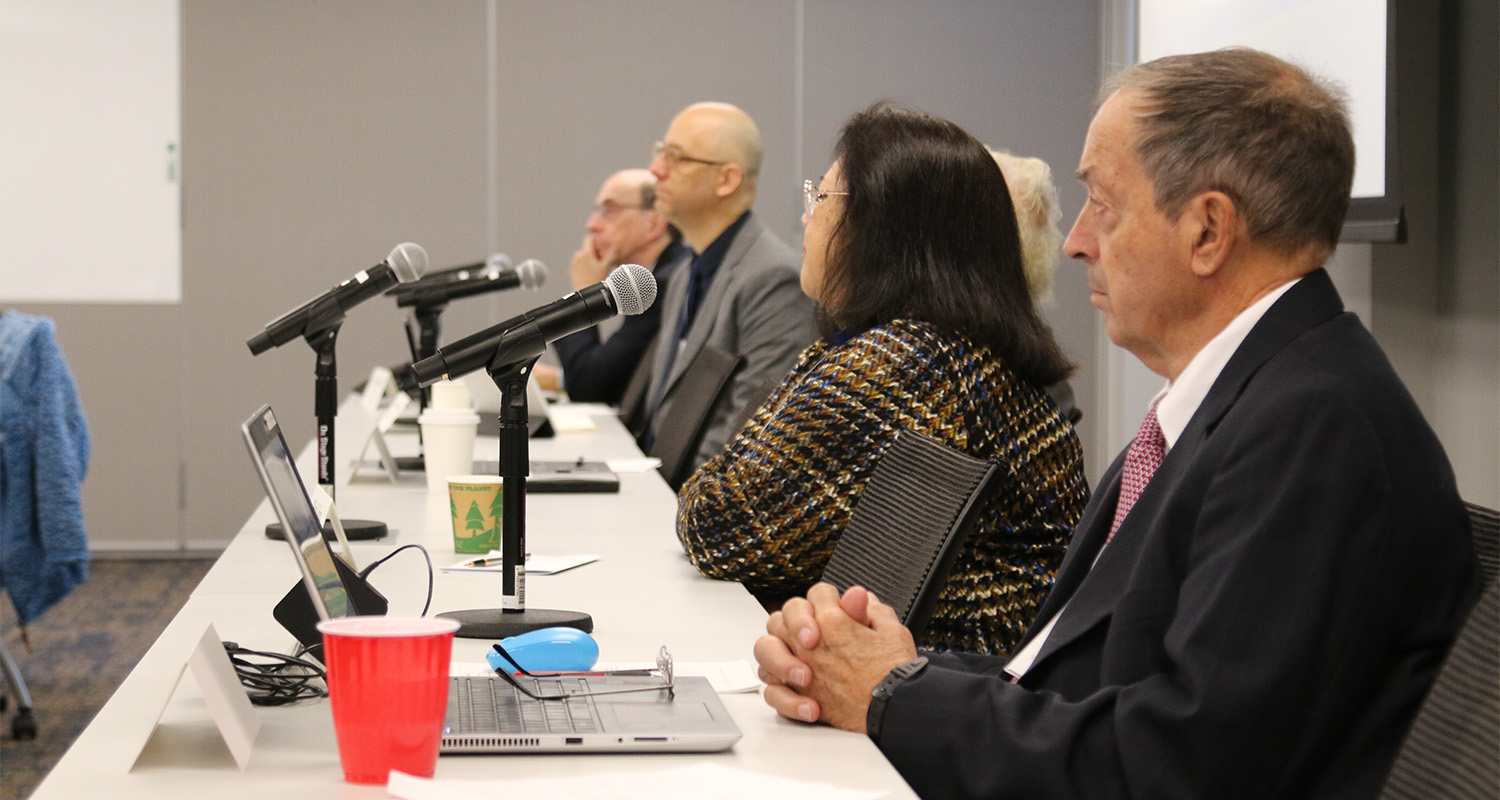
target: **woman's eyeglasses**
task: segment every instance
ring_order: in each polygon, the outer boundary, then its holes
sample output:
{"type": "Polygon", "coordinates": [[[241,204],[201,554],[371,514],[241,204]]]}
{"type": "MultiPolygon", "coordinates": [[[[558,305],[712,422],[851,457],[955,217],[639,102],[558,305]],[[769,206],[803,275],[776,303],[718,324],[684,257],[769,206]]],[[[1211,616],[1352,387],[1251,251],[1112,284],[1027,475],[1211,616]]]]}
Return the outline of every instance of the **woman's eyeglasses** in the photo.
{"type": "Polygon", "coordinates": [[[848,196],[850,192],[840,191],[823,191],[811,180],[804,180],[804,211],[806,216],[811,216],[818,205],[830,196],[848,196]]]}

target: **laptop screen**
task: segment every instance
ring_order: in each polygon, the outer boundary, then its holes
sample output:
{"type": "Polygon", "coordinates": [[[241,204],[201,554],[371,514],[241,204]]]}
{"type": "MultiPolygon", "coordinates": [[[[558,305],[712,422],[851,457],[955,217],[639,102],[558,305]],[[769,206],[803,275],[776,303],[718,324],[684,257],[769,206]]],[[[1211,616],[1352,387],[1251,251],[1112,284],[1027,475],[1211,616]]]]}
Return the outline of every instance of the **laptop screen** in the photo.
{"type": "Polygon", "coordinates": [[[266,405],[243,424],[242,430],[264,487],[289,542],[320,619],[342,618],[351,614],[350,602],[327,542],[321,534],[321,524],[312,505],[272,410],[266,405]]]}

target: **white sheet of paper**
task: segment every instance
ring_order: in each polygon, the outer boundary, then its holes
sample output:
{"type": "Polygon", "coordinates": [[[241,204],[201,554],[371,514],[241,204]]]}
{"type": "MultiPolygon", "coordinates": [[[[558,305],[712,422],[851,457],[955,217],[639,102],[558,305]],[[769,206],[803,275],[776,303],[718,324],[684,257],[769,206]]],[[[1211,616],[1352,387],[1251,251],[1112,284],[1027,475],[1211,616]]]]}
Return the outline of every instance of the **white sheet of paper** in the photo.
{"type": "MultiPolygon", "coordinates": [[[[705,677],[716,692],[722,694],[746,693],[760,690],[763,685],[751,664],[743,659],[719,662],[674,662],[674,672],[679,675],[705,677]]],[[[655,667],[655,662],[620,662],[602,661],[593,667],[597,670],[647,669],[655,667]]]]}
{"type": "MultiPolygon", "coordinates": [[[[760,690],[762,685],[751,665],[744,660],[721,662],[682,662],[673,664],[676,675],[702,677],[708,680],[712,688],[719,694],[747,693],[760,690]]],[[[457,677],[471,676],[486,677],[494,673],[486,662],[454,660],[450,662],[450,676],[457,677]]],[[[595,669],[641,669],[655,667],[655,662],[600,662],[595,669]]]]}
{"type": "Polygon", "coordinates": [[[411,397],[403,392],[398,392],[393,397],[391,402],[378,418],[376,428],[383,433],[388,431],[407,409],[412,401],[411,397]]]}
{"type": "MultiPolygon", "coordinates": [[[[582,554],[557,556],[530,555],[526,561],[526,576],[555,574],[599,560],[597,555],[582,554]]],[[[442,568],[446,572],[503,572],[503,566],[500,551],[492,551],[487,555],[473,557],[442,568]],[[471,562],[480,559],[486,560],[486,564],[482,566],[467,566],[471,562]]]]}
{"type": "Polygon", "coordinates": [[[547,415],[552,425],[559,433],[572,432],[588,432],[597,430],[597,425],[588,409],[571,405],[556,405],[548,408],[547,415]]]}
{"type": "MultiPolygon", "coordinates": [[[[236,675],[214,626],[210,623],[187,658],[175,684],[180,685],[183,674],[190,670],[204,698],[205,704],[218,730],[240,770],[246,769],[260,725],[260,721],[236,675]]],[[[159,712],[156,724],[161,724],[159,712]]]]}
{"type": "Polygon", "coordinates": [[[394,374],[385,366],[376,366],[372,370],[360,399],[361,406],[372,413],[376,411],[389,390],[394,387],[394,374]]]}
{"type": "Polygon", "coordinates": [[[330,510],[333,504],[333,499],[320,484],[314,484],[305,488],[320,525],[326,524],[329,520],[330,510]]]}
{"type": "Polygon", "coordinates": [[[609,470],[616,473],[645,473],[659,468],[662,462],[659,458],[649,457],[612,459],[606,461],[609,470]]]}
{"type": "Polygon", "coordinates": [[[794,797],[806,800],[864,800],[879,797],[881,792],[864,791],[770,776],[711,763],[633,773],[590,775],[567,778],[526,778],[509,780],[469,781],[424,779],[392,771],[387,788],[389,796],[409,800],[512,800],[518,796],[529,800],[673,800],[680,798],[719,800],[762,800],[773,797],[794,797]]]}
{"type": "MultiPolygon", "coordinates": [[[[387,478],[393,483],[398,480],[398,467],[386,441],[385,435],[410,404],[411,398],[403,392],[398,392],[384,411],[379,414],[358,455],[352,463],[356,472],[364,465],[366,456],[372,444],[376,448],[378,462],[387,478]]],[[[376,409],[368,409],[373,415],[376,409]]]]}

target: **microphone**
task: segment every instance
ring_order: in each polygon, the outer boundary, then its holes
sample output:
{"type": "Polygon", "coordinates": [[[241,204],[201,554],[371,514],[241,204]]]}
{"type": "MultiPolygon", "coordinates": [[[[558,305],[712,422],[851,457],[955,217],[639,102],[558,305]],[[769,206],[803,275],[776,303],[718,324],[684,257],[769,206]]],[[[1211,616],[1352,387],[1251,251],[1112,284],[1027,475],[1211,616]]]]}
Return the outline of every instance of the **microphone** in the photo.
{"type": "Polygon", "coordinates": [[[246,341],[253,356],[297,338],[317,335],[341,323],[347,311],[362,301],[381,293],[394,284],[412,282],[421,277],[428,264],[427,254],[419,245],[408,242],[397,245],[381,263],[341,283],[322,295],[268,323],[264,330],[246,341]]]}
{"type": "MultiPolygon", "coordinates": [[[[427,272],[423,277],[423,281],[434,280],[443,277],[452,277],[461,272],[473,273],[487,269],[509,269],[513,267],[512,261],[508,255],[502,252],[494,252],[486,261],[427,272]]],[[[396,287],[393,291],[400,291],[403,287],[396,287]]]]}
{"type": "Polygon", "coordinates": [[[618,314],[637,315],[649,308],[656,298],[657,285],[649,269],[636,264],[625,264],[612,271],[602,282],[569,294],[550,304],[518,316],[441,348],[432,356],[416,362],[410,369],[410,378],[419,386],[426,387],[442,379],[461,376],[484,367],[511,364],[540,355],[547,343],[597,324],[618,314]]]}
{"type": "Polygon", "coordinates": [[[535,259],[527,259],[513,270],[490,267],[472,271],[466,268],[427,276],[413,283],[398,285],[386,293],[396,298],[398,307],[424,307],[441,306],[451,300],[519,286],[531,290],[538,288],[546,280],[548,273],[546,265],[535,259]]]}

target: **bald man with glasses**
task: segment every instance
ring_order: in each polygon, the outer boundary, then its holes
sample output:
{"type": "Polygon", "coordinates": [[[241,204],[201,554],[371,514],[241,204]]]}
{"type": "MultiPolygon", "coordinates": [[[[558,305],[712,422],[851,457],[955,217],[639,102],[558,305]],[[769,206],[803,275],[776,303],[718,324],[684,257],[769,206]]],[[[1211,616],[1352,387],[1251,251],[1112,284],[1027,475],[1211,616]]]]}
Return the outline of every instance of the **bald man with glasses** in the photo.
{"type": "Polygon", "coordinates": [[[691,463],[695,467],[722,449],[751,405],[765,395],[765,388],[781,379],[816,335],[813,305],[800,289],[800,257],[752,214],[762,155],[761,137],[754,121],[742,110],[726,103],[697,103],[675,116],[663,140],[656,144],[650,168],[656,179],[657,209],[679,230],[692,253],[688,267],[678,270],[662,297],[662,325],[653,357],[641,445],[649,453],[657,436],[670,425],[692,424],[673,412],[685,374],[703,349],[714,346],[741,360],[729,384],[712,409],[691,463]]]}

